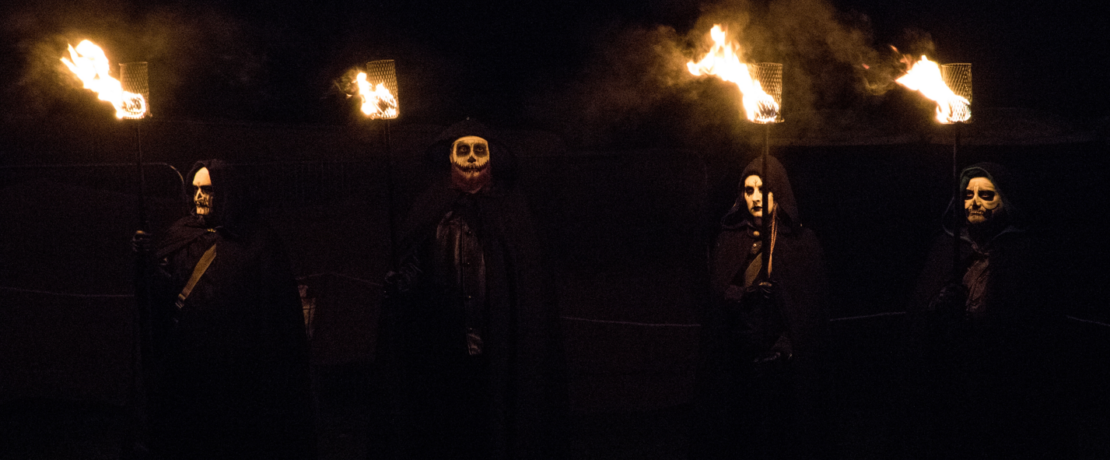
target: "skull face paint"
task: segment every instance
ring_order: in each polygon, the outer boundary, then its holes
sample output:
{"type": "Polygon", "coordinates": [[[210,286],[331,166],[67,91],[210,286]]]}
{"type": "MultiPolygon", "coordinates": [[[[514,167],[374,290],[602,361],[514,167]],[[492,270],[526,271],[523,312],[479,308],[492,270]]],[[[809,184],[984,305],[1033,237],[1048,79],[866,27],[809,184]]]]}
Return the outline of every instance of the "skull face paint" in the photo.
{"type": "Polygon", "coordinates": [[[1005,210],[1001,197],[990,180],[984,177],[976,177],[970,179],[965,190],[964,206],[969,224],[975,225],[989,222],[1005,210]]]}
{"type": "Polygon", "coordinates": [[[489,183],[491,178],[489,148],[488,142],[483,138],[476,136],[467,136],[458,139],[453,143],[450,157],[452,165],[452,176],[454,184],[462,190],[471,193],[476,192],[489,183]]]}
{"type": "MultiPolygon", "coordinates": [[[[749,212],[755,219],[757,223],[761,223],[764,209],[762,183],[761,177],[753,174],[745,178],[743,195],[749,212]]],[[[769,194],[768,204],[768,210],[773,210],[774,205],[773,194],[769,194]]]]}
{"type": "Polygon", "coordinates": [[[208,216],[211,214],[213,202],[213,194],[210,174],[207,168],[200,168],[195,175],[192,184],[195,190],[193,199],[195,207],[195,214],[199,216],[208,216]]]}

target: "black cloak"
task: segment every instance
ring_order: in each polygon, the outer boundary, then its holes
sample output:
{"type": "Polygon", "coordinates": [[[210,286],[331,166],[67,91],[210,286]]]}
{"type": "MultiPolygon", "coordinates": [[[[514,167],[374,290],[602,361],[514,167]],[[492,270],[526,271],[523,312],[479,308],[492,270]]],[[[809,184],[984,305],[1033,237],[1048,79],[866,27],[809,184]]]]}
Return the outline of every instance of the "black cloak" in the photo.
{"type": "Polygon", "coordinates": [[[767,190],[774,194],[778,232],[772,253],[773,309],[755,320],[741,312],[754,307],[734,294],[748,266],[758,255],[750,253],[759,238],[752,233],[759,230],[747,209],[743,194],[743,182],[749,175],[762,175],[762,161],[758,159],[749,164],[742,173],[737,201],[721,220],[720,229],[709,260],[710,299],[703,325],[702,355],[698,373],[694,406],[694,423],[690,438],[690,458],[812,458],[824,442],[820,402],[824,388],[821,353],[827,318],[828,284],[821,247],[813,231],[801,225],[795,199],[784,168],[775,158],[769,157],[767,190]],[[793,353],[792,359],[754,363],[774,348],[781,349],[785,339],[793,353]]]}
{"type": "Polygon", "coordinates": [[[302,459],[314,457],[315,441],[311,404],[308,349],[299,294],[284,247],[274,232],[254,217],[241,180],[227,164],[215,159],[196,163],[186,178],[189,182],[201,167],[209,168],[214,191],[213,215],[205,218],[192,214],[177,221],[166,231],[154,252],[157,264],[152,310],[154,328],[155,376],[152,391],[152,442],[156,458],[233,458],[302,459]],[[214,243],[217,254],[179,310],[174,303],[204,252],[214,243]]]}
{"type": "MultiPolygon", "coordinates": [[[[1036,264],[1044,262],[1036,257],[1039,249],[1034,246],[1033,234],[1024,201],[1023,190],[1017,177],[1000,165],[993,163],[978,163],[961,171],[961,190],[965,189],[971,178],[985,177],[993,183],[1006,211],[1000,220],[991,223],[994,227],[985,241],[973,243],[965,216],[960,228],[961,258],[959,270],[961,275],[976,258],[989,258],[990,275],[983,293],[984,306],[980,320],[986,323],[1005,324],[1009,327],[1021,327],[1044,308],[1032,287],[1036,283],[1038,270],[1036,264]]],[[[916,287],[909,311],[914,314],[929,310],[934,298],[952,279],[953,267],[953,231],[950,226],[952,212],[964,212],[962,197],[959,202],[951,202],[945,212],[943,233],[936,238],[916,287]]]]}
{"type": "Polygon", "coordinates": [[[1030,223],[1020,181],[1004,167],[995,163],[979,163],[961,171],[961,191],[975,177],[988,177],[1001,198],[1005,212],[992,220],[985,237],[972,238],[964,215],[961,232],[957,285],[969,288],[963,277],[974,264],[985,268],[976,312],[969,308],[966,297],[941,293],[953,282],[953,235],[949,224],[952,211],[964,214],[963,199],[951,202],[945,214],[943,231],[935,240],[907,310],[908,325],[907,398],[911,405],[908,449],[948,456],[982,455],[1001,458],[1027,456],[1049,447],[1047,435],[1052,430],[1042,412],[1047,404],[1049,358],[1054,352],[1054,328],[1060,318],[1052,312],[1043,292],[1050,269],[1030,223]]]}
{"type": "Polygon", "coordinates": [[[494,182],[472,195],[453,188],[448,177],[432,186],[417,199],[403,229],[401,243],[402,262],[398,272],[387,277],[387,298],[383,309],[378,354],[390,419],[379,428],[389,433],[376,433],[384,451],[376,453],[384,458],[559,458],[565,456],[564,422],[567,401],[564,360],[551,270],[543,263],[543,253],[526,200],[513,186],[515,158],[493,131],[469,119],[447,129],[428,150],[430,159],[449,167],[450,143],[463,136],[479,136],[487,140],[494,182]],[[443,275],[432,257],[439,225],[449,213],[465,215],[476,236],[484,260],[485,306],[481,357],[467,356],[465,314],[455,293],[437,281],[443,275]]]}

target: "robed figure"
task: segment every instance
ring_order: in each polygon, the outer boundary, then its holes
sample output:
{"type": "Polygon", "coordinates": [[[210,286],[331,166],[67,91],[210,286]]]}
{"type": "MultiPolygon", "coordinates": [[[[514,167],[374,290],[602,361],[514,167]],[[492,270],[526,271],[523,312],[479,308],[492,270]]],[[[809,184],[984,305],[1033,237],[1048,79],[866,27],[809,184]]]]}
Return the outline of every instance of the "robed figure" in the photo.
{"type": "Polygon", "coordinates": [[[1031,456],[1053,449],[1061,423],[1051,421],[1048,412],[1055,396],[1052,367],[1057,343],[1054,331],[1061,317],[1045,296],[1053,272],[1029,215],[1027,191],[1015,174],[997,163],[979,163],[962,170],[960,178],[963,195],[950,204],[944,216],[947,224],[954,212],[962,220],[959,230],[959,253],[955,258],[953,231],[948,223],[934,241],[907,311],[909,324],[906,384],[907,456],[1010,458],[1031,456]]]}
{"type": "Polygon", "coordinates": [[[469,119],[447,128],[427,152],[434,165],[451,170],[417,199],[402,231],[400,267],[387,276],[378,354],[387,422],[377,426],[381,432],[371,435],[381,443],[371,446],[371,455],[392,458],[513,459],[558,458],[564,455],[566,396],[565,368],[552,279],[524,196],[514,187],[515,159],[509,148],[488,127],[469,119]]]}
{"type": "Polygon", "coordinates": [[[177,221],[163,234],[156,247],[152,313],[154,352],[151,392],[152,448],[155,458],[183,459],[313,459],[315,446],[310,388],[308,347],[297,285],[281,240],[255,216],[244,183],[231,166],[217,159],[197,162],[185,179],[193,184],[191,214],[177,221]]]}
{"type": "Polygon", "coordinates": [[[769,156],[766,172],[771,181],[764,188],[762,159],[753,160],[743,171],[736,202],[720,221],[720,228],[709,259],[710,302],[705,315],[690,439],[690,459],[772,458],[819,458],[825,446],[822,400],[825,387],[822,366],[823,339],[827,318],[828,287],[821,246],[812,230],[801,225],[797,206],[786,172],[777,160],[769,156]],[[771,217],[770,234],[769,281],[763,275],[762,219],[771,217]]]}

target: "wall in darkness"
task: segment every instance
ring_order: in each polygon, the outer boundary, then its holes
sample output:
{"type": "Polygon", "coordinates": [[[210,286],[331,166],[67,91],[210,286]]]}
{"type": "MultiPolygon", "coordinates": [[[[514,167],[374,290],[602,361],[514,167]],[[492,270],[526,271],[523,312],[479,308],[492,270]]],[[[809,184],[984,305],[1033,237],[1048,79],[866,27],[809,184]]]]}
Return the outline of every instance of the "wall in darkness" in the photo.
{"type": "MultiPolygon", "coordinates": [[[[648,409],[683,403],[689,398],[696,352],[705,248],[718,218],[734,199],[739,170],[758,153],[753,149],[725,153],[666,148],[593,152],[569,151],[556,135],[518,130],[507,134],[521,155],[522,182],[557,268],[576,410],[648,409]]],[[[354,283],[321,301],[343,311],[375,311],[380,302],[375,285],[386,269],[389,244],[384,125],[297,126],[159,121],[142,126],[145,160],[185,170],[197,159],[222,155],[252,172],[267,217],[287,241],[297,275],[324,288],[354,283]]],[[[5,158],[13,159],[0,170],[0,212],[9,224],[0,227],[1,287],[69,294],[127,296],[131,291],[129,237],[135,227],[134,130],[117,122],[104,127],[69,130],[44,125],[7,135],[5,158]]],[[[951,145],[942,138],[910,138],[889,144],[774,140],[772,151],[789,171],[804,222],[815,230],[824,245],[834,289],[834,318],[902,311],[950,194],[951,145]]],[[[1070,316],[1110,323],[1101,276],[1110,271],[1105,257],[1106,195],[1099,189],[1110,168],[1106,142],[1094,137],[1009,145],[969,136],[960,151],[961,164],[993,160],[1024,174],[1035,191],[1032,207],[1052,256],[1044,262],[1044,282],[1070,316]]],[[[39,367],[28,369],[25,361],[5,361],[8,395],[118,399],[115,370],[127,360],[96,337],[124,334],[127,324],[99,321],[96,331],[73,335],[69,329],[88,326],[53,320],[97,308],[98,303],[2,291],[6,337],[23,337],[30,341],[8,342],[0,357],[42,349],[39,367]],[[88,367],[57,360],[59,349],[75,349],[106,366],[88,367]],[[95,390],[74,391],[72,373],[97,374],[95,390]],[[19,308],[36,308],[36,315],[16,314],[19,308]]],[[[442,127],[397,125],[390,128],[396,207],[401,211],[434,176],[424,168],[423,149],[442,127]]],[[[183,210],[175,195],[181,184],[168,166],[147,167],[148,204],[153,228],[158,232],[183,210]]],[[[365,330],[318,330],[319,338],[333,344],[356,340],[361,345],[343,348],[329,360],[365,360],[372,351],[373,315],[359,318],[365,330]]],[[[894,336],[876,331],[845,338],[844,350],[861,348],[859,340],[887,347],[894,336]]],[[[1095,338],[1107,331],[1093,326],[1085,335],[1095,338]]],[[[855,327],[891,327],[888,321],[855,327]]]]}

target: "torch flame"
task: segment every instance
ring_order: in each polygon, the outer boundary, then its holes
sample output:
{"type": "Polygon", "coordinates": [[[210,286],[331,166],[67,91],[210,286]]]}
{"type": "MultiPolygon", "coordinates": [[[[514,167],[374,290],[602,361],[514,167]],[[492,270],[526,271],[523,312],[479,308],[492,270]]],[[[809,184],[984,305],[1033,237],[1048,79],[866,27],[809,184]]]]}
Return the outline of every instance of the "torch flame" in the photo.
{"type": "Polygon", "coordinates": [[[911,63],[909,69],[906,74],[896,80],[899,83],[911,90],[919,91],[927,98],[937,103],[936,118],[940,123],[946,124],[969,121],[971,115],[970,104],[969,100],[957,94],[946,85],[943,79],[938,64],[929,60],[923,55],[918,63],[911,63]]]}
{"type": "Polygon", "coordinates": [[[397,100],[383,83],[378,83],[371,90],[371,83],[367,80],[367,76],[365,72],[359,72],[356,77],[356,82],[359,94],[363,101],[361,108],[362,112],[372,119],[392,119],[398,117],[397,100]]]}
{"type": "Polygon", "coordinates": [[[708,75],[715,75],[725,81],[736,83],[742,94],[742,103],[748,120],[757,123],[775,123],[778,117],[780,107],[773,97],[764,91],[759,81],[751,77],[747,64],[741,62],[735,51],[739,46],[734,43],[726,41],[726,34],[720,25],[715,25],[710,32],[714,45],[706,56],[696,63],[692,61],[687,63],[688,70],[695,76],[708,75]]]}
{"type": "Polygon", "coordinates": [[[115,107],[117,118],[141,119],[147,111],[145,98],[140,94],[123,91],[120,81],[109,75],[110,64],[105,54],[101,48],[88,40],[84,40],[75,48],[69,44],[70,59],[64,57],[60,60],[83,82],[84,88],[92,90],[98,94],[98,99],[109,102],[115,107]]]}

